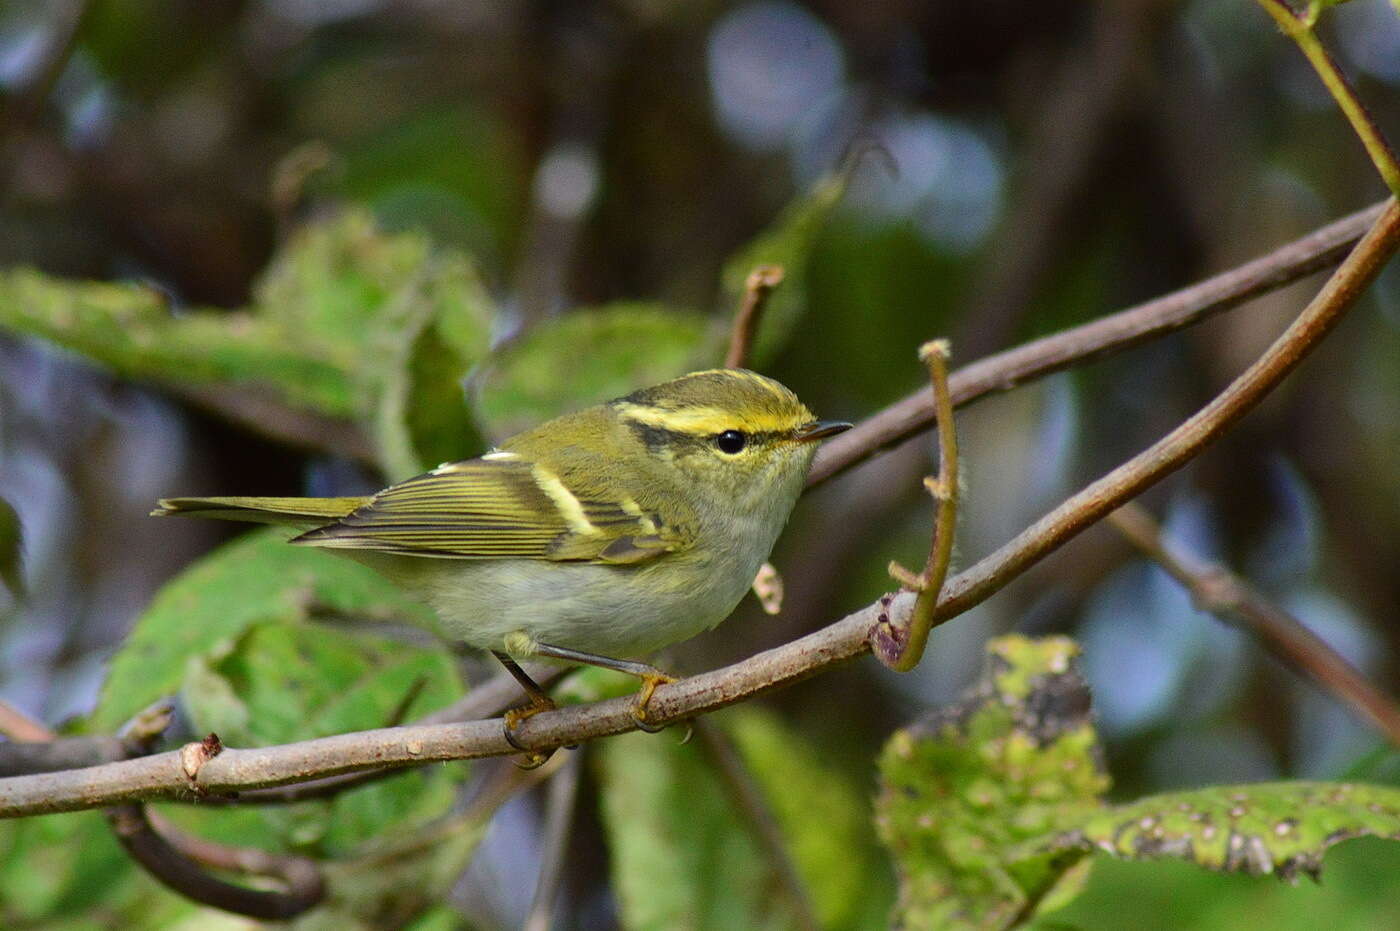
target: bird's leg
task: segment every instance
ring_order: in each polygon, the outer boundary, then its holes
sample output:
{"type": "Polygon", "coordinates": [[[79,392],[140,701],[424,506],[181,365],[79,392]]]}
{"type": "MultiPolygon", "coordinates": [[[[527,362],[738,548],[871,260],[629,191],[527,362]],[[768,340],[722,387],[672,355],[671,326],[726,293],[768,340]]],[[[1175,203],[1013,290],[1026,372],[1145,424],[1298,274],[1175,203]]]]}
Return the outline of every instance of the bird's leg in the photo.
{"type": "Polygon", "coordinates": [[[497,651],[491,652],[517,681],[530,699],[530,705],[506,711],[503,717],[503,736],[508,743],[525,754],[524,760],[516,765],[523,769],[535,769],[548,761],[553,751],[542,752],[530,750],[519,743],[515,736],[515,730],[521,722],[541,712],[556,709],[556,705],[540,686],[507,654],[497,651]]]}
{"type": "Polygon", "coordinates": [[[647,707],[658,685],[678,681],[674,677],[651,665],[635,661],[621,660],[544,643],[537,642],[533,645],[536,655],[577,663],[591,665],[624,673],[641,679],[643,684],[631,711],[632,717],[639,728],[650,733],[659,732],[665,726],[652,723],[647,719],[647,707]]]}

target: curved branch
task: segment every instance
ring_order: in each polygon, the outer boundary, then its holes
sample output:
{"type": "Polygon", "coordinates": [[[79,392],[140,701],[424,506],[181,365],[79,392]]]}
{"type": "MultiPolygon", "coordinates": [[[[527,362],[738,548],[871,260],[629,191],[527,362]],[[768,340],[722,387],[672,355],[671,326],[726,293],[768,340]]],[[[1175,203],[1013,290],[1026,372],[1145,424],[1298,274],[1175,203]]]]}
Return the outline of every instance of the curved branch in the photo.
{"type": "Polygon", "coordinates": [[[142,804],[132,803],[111,807],[106,813],[114,834],[128,854],[165,886],[194,901],[242,915],[268,920],[285,920],[298,916],[324,899],[325,886],[317,864],[303,857],[276,855],[252,848],[236,848],[171,831],[168,837],[156,829],[142,804]],[[199,864],[212,868],[271,877],[286,887],[286,891],[259,890],[228,883],[205,872],[199,864]]]}
{"type": "Polygon", "coordinates": [[[1379,218],[1304,311],[1249,368],[1203,408],[1155,444],[1072,496],[989,556],[950,581],[937,614],[946,620],[984,600],[1029,566],[1166,475],[1182,466],[1256,405],[1321,341],[1373,280],[1400,245],[1400,204],[1392,198],[1379,218]]]}

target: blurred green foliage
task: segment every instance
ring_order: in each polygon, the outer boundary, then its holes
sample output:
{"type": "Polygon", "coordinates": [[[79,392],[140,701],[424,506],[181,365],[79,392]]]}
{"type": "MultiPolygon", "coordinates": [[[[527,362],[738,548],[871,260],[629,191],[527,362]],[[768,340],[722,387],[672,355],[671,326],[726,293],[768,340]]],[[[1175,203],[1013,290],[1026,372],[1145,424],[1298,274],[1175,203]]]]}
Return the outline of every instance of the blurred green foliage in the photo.
{"type": "MultiPolygon", "coordinates": [[[[597,756],[603,815],[612,854],[612,874],[626,927],[639,929],[786,928],[797,922],[792,899],[755,834],[751,815],[737,808],[699,739],[682,745],[636,733],[602,744],[597,756]]],[[[787,855],[797,869],[821,928],[877,928],[884,923],[892,892],[886,868],[878,854],[859,792],[821,759],[820,752],[770,713],[746,708],[727,713],[714,722],[731,738],[778,822],[787,855]]]]}

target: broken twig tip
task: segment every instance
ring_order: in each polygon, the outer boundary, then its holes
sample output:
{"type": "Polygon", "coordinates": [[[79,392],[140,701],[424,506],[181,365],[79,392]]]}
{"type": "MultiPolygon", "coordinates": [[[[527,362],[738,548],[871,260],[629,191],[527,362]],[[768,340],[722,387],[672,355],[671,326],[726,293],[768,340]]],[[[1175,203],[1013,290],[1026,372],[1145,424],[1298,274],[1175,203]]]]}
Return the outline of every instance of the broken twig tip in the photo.
{"type": "Polygon", "coordinates": [[[750,273],[746,281],[746,287],[751,290],[756,289],[773,289],[782,283],[785,277],[785,266],[773,264],[756,266],[750,273]]]}
{"type": "Polygon", "coordinates": [[[928,362],[930,358],[936,356],[945,360],[951,357],[951,345],[948,339],[937,339],[926,342],[919,347],[918,356],[921,362],[928,362]]]}
{"type": "Polygon", "coordinates": [[[912,591],[922,591],[927,585],[926,579],[921,575],[912,572],[893,559],[887,567],[888,574],[905,588],[912,591]]]}

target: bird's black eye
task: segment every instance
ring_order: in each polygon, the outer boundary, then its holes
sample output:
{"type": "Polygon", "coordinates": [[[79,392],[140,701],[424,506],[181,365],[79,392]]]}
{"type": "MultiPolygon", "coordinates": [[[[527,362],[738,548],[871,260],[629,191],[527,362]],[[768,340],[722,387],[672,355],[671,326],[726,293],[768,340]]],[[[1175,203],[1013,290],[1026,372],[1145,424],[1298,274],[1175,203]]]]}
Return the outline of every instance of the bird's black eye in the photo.
{"type": "Polygon", "coordinates": [[[727,430],[717,435],[715,439],[717,447],[724,453],[733,455],[742,451],[746,444],[747,438],[743,432],[735,430],[727,430]]]}

